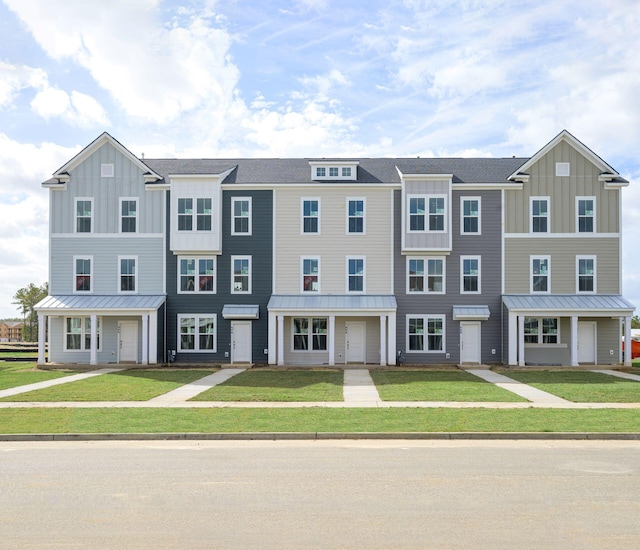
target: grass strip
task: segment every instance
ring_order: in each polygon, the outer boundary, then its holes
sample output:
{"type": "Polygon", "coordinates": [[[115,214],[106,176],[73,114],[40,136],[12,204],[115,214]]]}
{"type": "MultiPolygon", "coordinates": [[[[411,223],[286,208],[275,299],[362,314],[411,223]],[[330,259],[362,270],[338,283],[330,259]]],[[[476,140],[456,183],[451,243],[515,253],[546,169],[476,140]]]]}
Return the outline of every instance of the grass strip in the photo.
{"type": "Polygon", "coordinates": [[[112,409],[54,408],[48,409],[26,408],[0,409],[0,431],[5,434],[26,433],[205,433],[280,432],[555,432],[640,432],[640,410],[618,409],[577,410],[555,409],[428,409],[414,408],[392,409],[364,409],[354,408],[336,409],[314,408],[278,409],[146,409],[124,408],[112,409]]]}
{"type": "Polygon", "coordinates": [[[70,375],[75,373],[68,371],[50,371],[37,369],[35,363],[31,362],[13,362],[11,363],[0,363],[0,390],[58,378],[70,375]]]}

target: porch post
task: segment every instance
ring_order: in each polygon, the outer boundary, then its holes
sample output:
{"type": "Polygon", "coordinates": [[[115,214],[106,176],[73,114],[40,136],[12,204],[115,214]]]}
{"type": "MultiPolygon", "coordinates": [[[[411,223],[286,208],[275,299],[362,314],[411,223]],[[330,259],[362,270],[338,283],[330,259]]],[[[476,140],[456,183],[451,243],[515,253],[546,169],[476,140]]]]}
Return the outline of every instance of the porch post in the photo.
{"type": "Polygon", "coordinates": [[[624,366],[630,367],[632,364],[632,352],[631,329],[631,316],[625,318],[625,324],[624,322],[625,331],[624,329],[625,334],[624,357],[624,366]]]}
{"type": "Polygon", "coordinates": [[[386,315],[381,315],[380,318],[380,365],[385,367],[386,363],[386,322],[387,318],[386,315]]]}
{"type": "Polygon", "coordinates": [[[45,364],[45,340],[46,324],[48,317],[42,314],[38,314],[38,364],[45,364]]]}
{"type": "Polygon", "coordinates": [[[146,365],[148,364],[148,356],[149,340],[148,336],[149,328],[149,314],[142,314],[142,351],[141,364],[146,365]]]}
{"type": "Polygon", "coordinates": [[[276,363],[276,342],[277,332],[276,321],[276,317],[275,313],[269,312],[268,317],[268,363],[272,365],[276,363]]]}
{"type": "Polygon", "coordinates": [[[508,365],[517,365],[517,351],[518,347],[517,324],[518,319],[516,314],[510,311],[508,315],[508,365]]]}
{"type": "Polygon", "coordinates": [[[154,310],[149,317],[149,326],[148,330],[149,334],[149,355],[148,359],[150,364],[157,364],[157,358],[158,344],[157,340],[158,336],[157,323],[157,310],[154,310]]]}
{"type": "Polygon", "coordinates": [[[396,312],[392,311],[388,316],[388,356],[387,365],[396,365],[396,312]]]}
{"type": "Polygon", "coordinates": [[[571,363],[571,366],[578,366],[578,316],[571,316],[571,355],[570,359],[571,363]]]}
{"type": "Polygon", "coordinates": [[[284,365],[284,315],[278,315],[277,320],[277,325],[278,329],[277,334],[277,338],[278,342],[277,347],[277,365],[281,366],[284,365]]]}
{"type": "Polygon", "coordinates": [[[90,343],[90,365],[97,365],[97,315],[93,313],[90,317],[91,330],[90,343]]]}
{"type": "Polygon", "coordinates": [[[329,366],[335,365],[335,315],[330,315],[329,318],[328,337],[329,359],[329,366]]]}
{"type": "Polygon", "coordinates": [[[518,366],[524,366],[525,364],[524,334],[524,316],[520,315],[517,317],[518,325],[518,366]]]}

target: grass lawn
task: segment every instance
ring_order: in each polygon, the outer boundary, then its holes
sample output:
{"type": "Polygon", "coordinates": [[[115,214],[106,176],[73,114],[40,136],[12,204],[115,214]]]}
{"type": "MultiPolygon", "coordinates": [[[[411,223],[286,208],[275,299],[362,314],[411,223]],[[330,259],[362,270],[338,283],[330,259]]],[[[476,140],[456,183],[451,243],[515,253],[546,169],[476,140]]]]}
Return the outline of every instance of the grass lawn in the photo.
{"type": "Polygon", "coordinates": [[[638,368],[640,368],[640,358],[637,358],[632,361],[632,366],[638,368]]]}
{"type": "Polygon", "coordinates": [[[4,358],[37,358],[38,356],[37,352],[13,351],[0,351],[0,360],[4,358]]]}
{"type": "Polygon", "coordinates": [[[553,409],[429,409],[413,408],[391,409],[330,409],[313,407],[289,409],[186,409],[136,409],[132,408],[114,409],[36,408],[0,409],[0,432],[7,433],[204,433],[221,432],[230,433],[253,432],[523,432],[640,432],[640,410],[617,409],[579,410],[553,409]]]}
{"type": "Polygon", "coordinates": [[[541,371],[537,370],[527,371],[504,370],[500,372],[509,377],[573,402],[614,403],[640,402],[640,382],[631,381],[605,374],[581,371],[541,371]]]}
{"type": "Polygon", "coordinates": [[[395,370],[391,371],[378,371],[372,370],[371,375],[382,400],[387,401],[441,401],[464,402],[512,402],[525,401],[527,400],[500,388],[464,371],[452,371],[448,370],[436,371],[395,370]]]}
{"type": "Polygon", "coordinates": [[[102,375],[45,389],[33,391],[2,399],[2,401],[144,401],[170,391],[180,386],[208,375],[218,369],[163,369],[130,370],[102,375]]]}
{"type": "Polygon", "coordinates": [[[19,386],[67,376],[74,373],[69,372],[38,370],[34,362],[0,362],[0,390],[11,388],[19,386]]]}
{"type": "Polygon", "coordinates": [[[343,401],[343,370],[322,369],[284,370],[258,369],[245,371],[223,383],[208,390],[191,399],[195,401],[238,401],[269,402],[275,401],[296,402],[304,402],[343,401]]]}

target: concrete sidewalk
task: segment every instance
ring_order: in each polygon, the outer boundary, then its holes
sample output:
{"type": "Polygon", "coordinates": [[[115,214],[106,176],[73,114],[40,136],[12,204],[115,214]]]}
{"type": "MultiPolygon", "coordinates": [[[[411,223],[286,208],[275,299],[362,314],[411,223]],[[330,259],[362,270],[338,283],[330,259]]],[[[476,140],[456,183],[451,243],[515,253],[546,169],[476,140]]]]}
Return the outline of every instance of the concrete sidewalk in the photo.
{"type": "Polygon", "coordinates": [[[243,368],[230,368],[223,369],[175,389],[167,393],[151,399],[147,403],[157,406],[170,406],[183,403],[203,392],[215,386],[224,382],[246,370],[243,368]]]}
{"type": "Polygon", "coordinates": [[[352,406],[376,406],[381,400],[379,394],[368,369],[344,370],[343,393],[344,402],[352,406]]]}
{"type": "Polygon", "coordinates": [[[562,398],[531,386],[517,381],[508,377],[489,370],[477,369],[464,369],[469,373],[528,400],[533,403],[556,404],[564,404],[570,402],[562,398]]]}

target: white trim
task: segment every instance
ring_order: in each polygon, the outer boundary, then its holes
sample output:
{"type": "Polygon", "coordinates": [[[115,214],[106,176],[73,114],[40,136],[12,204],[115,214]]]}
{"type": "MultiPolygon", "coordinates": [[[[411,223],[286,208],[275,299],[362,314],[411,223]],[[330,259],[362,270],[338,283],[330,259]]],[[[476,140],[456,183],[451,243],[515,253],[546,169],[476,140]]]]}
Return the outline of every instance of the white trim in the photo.
{"type": "MultiPolygon", "coordinates": [[[[76,315],[65,315],[63,318],[63,328],[62,332],[63,342],[63,352],[75,353],[80,352],[90,352],[91,348],[85,348],[86,336],[87,336],[86,327],[86,320],[90,319],[91,315],[81,314],[76,315]],[[81,330],[80,334],[81,340],[79,349],[69,349],[67,346],[67,319],[72,318],[81,318],[81,330]]],[[[98,343],[97,351],[102,352],[102,344],[103,340],[102,336],[103,330],[102,316],[97,316],[98,325],[99,329],[97,333],[98,343]]]]}
{"type": "MultiPolygon", "coordinates": [[[[302,353],[325,354],[329,352],[330,339],[329,336],[329,315],[316,315],[300,314],[298,315],[291,315],[290,327],[291,333],[290,352],[295,354],[302,353]],[[327,323],[326,342],[326,349],[313,349],[313,337],[315,333],[313,331],[313,319],[325,319],[327,323]],[[307,333],[306,331],[307,341],[307,349],[295,349],[295,319],[307,319],[307,333]]],[[[306,333],[298,333],[302,335],[306,333]]]]}
{"type": "MultiPolygon", "coordinates": [[[[118,227],[118,233],[122,235],[135,235],[139,233],[139,197],[119,197],[119,203],[118,218],[119,222],[118,227]],[[122,228],[124,217],[122,212],[123,202],[126,201],[131,201],[135,202],[135,231],[131,232],[131,231],[124,232],[122,228]]],[[[130,216],[126,217],[130,219],[130,216]]]]}
{"type": "Polygon", "coordinates": [[[100,168],[100,177],[103,178],[113,178],[115,175],[115,166],[113,162],[109,163],[101,163],[100,168]]]}
{"type": "Polygon", "coordinates": [[[164,233],[117,233],[111,232],[109,233],[53,233],[49,236],[53,239],[67,239],[65,238],[82,239],[84,235],[91,239],[110,238],[118,239],[125,238],[123,239],[140,238],[152,238],[157,239],[164,238],[164,233]]]}
{"type": "Polygon", "coordinates": [[[576,255],[575,264],[575,286],[576,294],[597,294],[597,255],[576,255]],[[593,260],[593,291],[579,291],[579,279],[580,275],[579,270],[579,264],[580,260],[593,260]]]}
{"type": "Polygon", "coordinates": [[[506,246],[505,221],[505,191],[502,189],[501,194],[500,210],[501,212],[501,260],[500,258],[501,266],[500,270],[501,278],[501,294],[504,295],[505,293],[505,250],[506,246]]]}
{"type": "Polygon", "coordinates": [[[481,256],[479,255],[465,255],[460,257],[460,294],[481,294],[481,281],[482,277],[481,256]],[[464,260],[477,260],[477,283],[478,287],[477,291],[464,291],[464,260]]]}
{"type": "MultiPolygon", "coordinates": [[[[299,271],[300,277],[299,275],[300,291],[301,294],[319,294],[321,291],[321,256],[316,256],[310,255],[308,256],[300,256],[299,271]],[[316,290],[305,290],[304,287],[305,286],[304,281],[305,274],[304,269],[304,260],[317,261],[317,286],[316,290]]],[[[308,275],[312,275],[312,273],[308,275]]]]}
{"type": "Polygon", "coordinates": [[[94,259],[93,255],[73,255],[72,274],[72,294],[87,295],[93,294],[95,286],[94,275],[94,259]],[[90,264],[90,271],[89,276],[90,290],[86,291],[78,291],[76,278],[78,275],[76,271],[77,267],[76,262],[78,260],[89,260],[90,264]]]}
{"type": "MultiPolygon", "coordinates": [[[[597,346],[598,340],[597,335],[597,331],[598,321],[583,321],[577,320],[576,326],[577,332],[577,344],[579,343],[580,325],[587,326],[591,326],[593,330],[592,337],[594,357],[594,361],[593,364],[598,364],[598,350],[597,346]]],[[[576,354],[576,361],[578,365],[580,364],[578,356],[576,354]]],[[[579,349],[576,353],[579,354],[579,349]]],[[[620,352],[622,347],[620,346],[620,352]]]]}
{"type": "MultiPolygon", "coordinates": [[[[300,197],[300,235],[321,235],[321,201],[320,197],[300,197]],[[305,232],[304,229],[304,203],[307,201],[317,201],[317,216],[315,216],[317,220],[317,232],[305,232]]],[[[309,219],[313,219],[313,216],[308,216],[309,219]]]]}
{"type": "MultiPolygon", "coordinates": [[[[95,227],[95,220],[94,197],[75,197],[74,200],[73,225],[73,234],[86,235],[94,233],[95,227]],[[89,219],[90,219],[90,231],[88,232],[83,231],[81,232],[78,231],[78,202],[82,201],[90,203],[91,211],[89,219]]],[[[86,218],[86,216],[82,216],[82,218],[86,218]]]]}
{"type": "Polygon", "coordinates": [[[597,228],[596,205],[596,196],[575,196],[575,232],[581,235],[588,234],[597,234],[597,228]],[[592,216],[593,224],[593,231],[589,232],[579,232],[579,223],[580,219],[579,214],[579,202],[589,200],[593,201],[593,211],[592,216]]]}
{"type": "Polygon", "coordinates": [[[191,295],[198,294],[217,294],[217,288],[218,277],[217,270],[217,256],[213,255],[208,256],[200,255],[179,255],[177,258],[177,267],[176,271],[177,275],[176,290],[177,294],[191,295]],[[200,260],[213,260],[213,290],[209,291],[204,290],[200,290],[200,278],[199,265],[200,260]],[[182,290],[181,279],[183,275],[181,271],[181,263],[183,260],[188,261],[193,260],[195,265],[194,270],[194,290],[182,290]]]}
{"type": "Polygon", "coordinates": [[[345,294],[366,294],[366,256],[345,256],[345,271],[346,275],[345,288],[345,294]],[[362,290],[357,291],[353,291],[349,290],[349,285],[351,275],[355,277],[359,275],[352,275],[349,270],[349,264],[350,260],[361,260],[363,264],[362,283],[362,290]]]}
{"type": "MultiPolygon", "coordinates": [[[[529,199],[529,230],[530,234],[537,235],[551,233],[551,211],[550,196],[530,196],[529,199]],[[546,231],[542,232],[534,232],[533,223],[534,216],[533,213],[533,201],[546,201],[547,207],[546,220],[547,222],[546,227],[546,231]]],[[[542,216],[538,216],[536,217],[542,218],[542,216]]]]}
{"type": "Polygon", "coordinates": [[[213,313],[202,313],[194,314],[185,313],[181,314],[177,314],[177,351],[180,353],[217,353],[217,328],[218,330],[217,314],[213,313]],[[214,325],[213,338],[213,349],[200,349],[199,334],[199,322],[201,318],[213,318],[214,325]],[[181,332],[181,318],[195,319],[194,348],[192,349],[182,349],[181,332]]]}
{"type": "Polygon", "coordinates": [[[575,238],[579,239],[586,238],[614,238],[619,239],[622,235],[619,233],[576,233],[571,233],[505,233],[504,236],[507,239],[513,239],[520,238],[524,239],[531,238],[539,238],[543,239],[554,238],[575,238]]]}
{"type": "Polygon", "coordinates": [[[345,202],[345,212],[346,216],[345,229],[345,235],[366,235],[366,211],[367,213],[366,197],[346,197],[345,202]],[[354,216],[354,219],[362,218],[362,232],[349,232],[349,222],[351,217],[349,214],[349,205],[351,201],[362,201],[363,205],[362,217],[354,216]]]}
{"type": "Polygon", "coordinates": [[[525,347],[539,347],[543,348],[556,347],[567,347],[567,344],[561,341],[561,316],[547,315],[538,316],[536,315],[523,315],[523,334],[525,337],[524,326],[527,318],[532,318],[537,320],[537,342],[533,343],[523,342],[525,347]],[[542,341],[544,337],[543,328],[543,319],[554,319],[556,322],[556,343],[545,343],[542,341]]]}
{"type": "Polygon", "coordinates": [[[529,292],[534,295],[545,294],[551,294],[551,255],[529,255],[529,276],[530,288],[529,292]],[[547,279],[547,291],[534,291],[534,287],[533,280],[534,276],[533,267],[533,260],[546,260],[547,264],[547,271],[546,275],[547,279]]]}
{"type": "Polygon", "coordinates": [[[448,232],[450,233],[450,217],[448,214],[448,209],[449,195],[445,194],[408,194],[406,197],[407,219],[407,225],[405,229],[407,233],[431,233],[444,234],[448,232]],[[412,199],[424,199],[425,205],[423,217],[424,217],[424,229],[418,229],[414,230],[410,229],[411,215],[410,203],[412,199]],[[444,199],[443,213],[438,213],[438,212],[431,214],[429,210],[429,203],[430,199],[444,199]],[[430,230],[430,215],[443,215],[443,230],[430,230]]]}
{"type": "Polygon", "coordinates": [[[231,198],[231,210],[230,214],[231,222],[230,234],[234,236],[252,236],[252,219],[253,215],[252,200],[252,196],[235,196],[231,198]],[[235,216],[235,204],[238,202],[244,202],[248,202],[248,215],[246,218],[248,221],[248,231],[244,232],[235,232],[235,223],[236,219],[244,219],[246,216],[235,216]]]}
{"type": "Polygon", "coordinates": [[[231,294],[252,294],[252,256],[248,255],[232,255],[231,258],[231,294]],[[235,264],[234,266],[236,260],[248,260],[248,290],[245,291],[241,290],[235,290],[235,264]]]}
{"type": "Polygon", "coordinates": [[[138,278],[139,270],[138,255],[119,255],[117,261],[117,294],[139,294],[138,278]],[[122,291],[122,277],[125,276],[130,276],[130,275],[122,273],[122,260],[134,260],[134,291],[122,291]]]}
{"type": "Polygon", "coordinates": [[[425,294],[440,295],[446,294],[446,258],[442,256],[406,256],[405,281],[405,293],[408,295],[423,295],[425,294]],[[424,262],[423,269],[423,291],[410,291],[410,260],[421,260],[424,262]],[[442,291],[429,291],[429,260],[438,260],[442,262],[442,291]]]}
{"type": "Polygon", "coordinates": [[[460,364],[482,364],[482,325],[481,321],[473,320],[465,320],[460,322],[460,364]],[[469,327],[473,326],[477,327],[477,332],[478,337],[477,344],[477,354],[475,360],[463,362],[464,338],[463,339],[465,325],[469,327]]]}
{"type": "Polygon", "coordinates": [[[481,235],[482,233],[481,226],[482,228],[481,219],[482,219],[481,212],[481,196],[460,196],[460,235],[481,235]],[[464,232],[464,222],[465,218],[464,211],[464,205],[465,201],[474,201],[474,200],[478,202],[478,209],[477,216],[469,216],[469,218],[477,218],[478,224],[478,231],[474,232],[464,232]]]}
{"type": "Polygon", "coordinates": [[[571,166],[570,162],[561,161],[555,163],[555,177],[569,177],[571,174],[571,166]]]}
{"type": "Polygon", "coordinates": [[[446,315],[434,314],[406,314],[405,327],[406,344],[405,353],[410,354],[422,353],[431,354],[446,354],[446,315]],[[442,321],[442,331],[441,335],[442,339],[442,350],[428,350],[428,335],[428,319],[438,319],[442,321]],[[421,350],[410,350],[410,346],[409,319],[423,319],[423,349],[421,350]]]}

